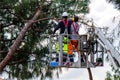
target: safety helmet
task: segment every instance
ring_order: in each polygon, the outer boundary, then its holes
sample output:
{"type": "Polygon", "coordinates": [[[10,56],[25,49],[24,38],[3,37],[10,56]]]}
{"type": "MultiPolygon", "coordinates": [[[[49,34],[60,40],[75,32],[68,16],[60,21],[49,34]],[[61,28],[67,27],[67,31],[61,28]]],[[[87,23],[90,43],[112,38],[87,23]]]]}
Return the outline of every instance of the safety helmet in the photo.
{"type": "Polygon", "coordinates": [[[63,12],[62,16],[68,16],[68,13],[67,12],[63,12]]]}

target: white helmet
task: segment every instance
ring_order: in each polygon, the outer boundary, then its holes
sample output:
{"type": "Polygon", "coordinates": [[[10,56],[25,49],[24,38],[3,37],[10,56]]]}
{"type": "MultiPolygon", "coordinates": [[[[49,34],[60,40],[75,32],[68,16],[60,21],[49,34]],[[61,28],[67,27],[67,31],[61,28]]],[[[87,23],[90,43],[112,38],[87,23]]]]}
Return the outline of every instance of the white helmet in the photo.
{"type": "Polygon", "coordinates": [[[68,16],[68,13],[67,12],[63,12],[62,16],[68,16]]]}

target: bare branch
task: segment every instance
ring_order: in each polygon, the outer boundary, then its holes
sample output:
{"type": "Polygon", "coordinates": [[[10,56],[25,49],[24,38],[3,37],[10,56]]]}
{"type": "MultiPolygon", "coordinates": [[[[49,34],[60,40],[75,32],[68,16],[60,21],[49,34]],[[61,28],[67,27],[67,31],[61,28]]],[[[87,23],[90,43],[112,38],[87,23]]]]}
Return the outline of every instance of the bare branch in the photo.
{"type": "Polygon", "coordinates": [[[0,54],[3,54],[9,52],[7,51],[0,51],[0,54]]]}
{"type": "Polygon", "coordinates": [[[37,9],[39,9],[40,11],[41,8],[38,0],[36,0],[37,9]]]}
{"type": "Polygon", "coordinates": [[[31,26],[32,25],[34,20],[36,20],[39,16],[41,11],[40,10],[39,8],[33,18],[26,23],[18,36],[11,47],[10,47],[9,51],[7,55],[4,59],[0,64],[0,70],[1,72],[8,63],[9,65],[9,63],[11,60],[19,45],[21,41],[25,35],[25,34],[31,26]]]}
{"type": "Polygon", "coordinates": [[[27,60],[24,58],[17,61],[13,61],[15,62],[10,63],[10,65],[17,64],[19,64],[25,62],[27,60]]]}
{"type": "Polygon", "coordinates": [[[43,21],[53,19],[55,18],[41,18],[43,19],[39,19],[32,22],[34,23],[36,22],[43,21]]]}

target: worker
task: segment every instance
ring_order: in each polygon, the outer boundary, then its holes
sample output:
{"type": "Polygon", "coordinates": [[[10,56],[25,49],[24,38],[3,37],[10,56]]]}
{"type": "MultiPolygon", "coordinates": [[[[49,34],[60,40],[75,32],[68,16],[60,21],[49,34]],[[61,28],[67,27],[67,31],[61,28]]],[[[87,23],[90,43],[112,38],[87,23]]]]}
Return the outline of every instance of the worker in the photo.
{"type": "MultiPolygon", "coordinates": [[[[63,39],[63,62],[66,62],[68,53],[68,39],[69,38],[65,37],[63,39]]],[[[56,45],[56,52],[59,53],[60,49],[59,41],[56,45]]],[[[56,62],[58,62],[58,53],[57,55],[56,62]]]]}
{"type": "MultiPolygon", "coordinates": [[[[66,62],[67,58],[68,55],[69,57],[68,52],[68,45],[69,43],[68,38],[71,38],[68,36],[69,37],[65,36],[68,34],[70,34],[70,29],[71,31],[70,27],[71,29],[71,20],[68,20],[68,13],[67,12],[63,12],[62,16],[62,20],[60,21],[59,22],[56,28],[54,29],[53,33],[55,33],[59,28],[60,30],[60,34],[65,34],[65,35],[63,38],[63,62],[66,62]],[[65,42],[65,40],[66,40],[66,41],[65,42]],[[65,57],[66,57],[66,58],[65,59],[65,57]]],[[[60,46],[59,47],[59,43],[57,43],[56,46],[57,46],[56,50],[58,51],[58,50],[60,46]]],[[[70,59],[71,62],[73,62],[73,59],[70,59]]],[[[59,59],[55,60],[58,61],[58,60],[59,59]]]]}
{"type": "Polygon", "coordinates": [[[68,50],[68,54],[73,54],[73,50],[75,50],[73,48],[77,49],[76,50],[77,53],[78,51],[78,47],[79,33],[79,29],[80,27],[78,23],[79,18],[80,17],[76,16],[75,15],[74,20],[71,25],[71,29],[70,27],[71,31],[71,37],[70,35],[71,39],[70,44],[69,43],[68,50]],[[72,44],[72,45],[71,46],[71,44],[72,44]]]}
{"type": "Polygon", "coordinates": [[[59,28],[60,30],[60,34],[66,33],[64,34],[70,34],[70,29],[71,23],[68,19],[68,13],[67,12],[63,12],[62,16],[62,20],[60,21],[59,22],[57,26],[54,30],[53,33],[55,33],[59,28]]]}

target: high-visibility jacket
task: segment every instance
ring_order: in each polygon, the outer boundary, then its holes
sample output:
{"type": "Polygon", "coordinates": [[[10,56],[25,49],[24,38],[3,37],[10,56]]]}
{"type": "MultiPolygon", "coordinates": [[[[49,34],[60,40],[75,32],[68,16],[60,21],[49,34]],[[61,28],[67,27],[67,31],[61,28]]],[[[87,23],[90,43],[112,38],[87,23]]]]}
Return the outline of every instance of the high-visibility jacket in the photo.
{"type": "MultiPolygon", "coordinates": [[[[69,54],[69,55],[73,54],[73,46],[70,40],[65,37],[63,39],[63,46],[62,50],[64,54],[69,54]]],[[[56,43],[56,52],[59,53],[60,49],[60,44],[58,43],[60,42],[56,43]]]]}
{"type": "MultiPolygon", "coordinates": [[[[68,43],[69,41],[67,37],[63,37],[63,49],[62,47],[63,53],[67,54],[68,52],[68,43]]],[[[60,50],[60,46],[59,42],[57,43],[56,44],[56,52],[58,53],[60,50]]]]}
{"type": "MultiPolygon", "coordinates": [[[[68,52],[68,44],[64,44],[63,42],[63,53],[67,54],[68,52]]],[[[58,54],[60,50],[60,46],[58,42],[56,45],[56,51],[58,54]]]]}

